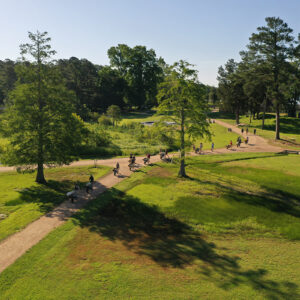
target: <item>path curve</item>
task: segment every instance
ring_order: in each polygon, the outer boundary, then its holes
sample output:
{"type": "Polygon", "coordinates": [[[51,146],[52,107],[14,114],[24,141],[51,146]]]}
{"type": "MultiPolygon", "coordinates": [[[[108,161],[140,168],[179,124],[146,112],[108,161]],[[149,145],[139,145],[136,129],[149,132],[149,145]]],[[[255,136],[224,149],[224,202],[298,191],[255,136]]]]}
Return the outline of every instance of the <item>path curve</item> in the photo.
{"type": "MultiPolygon", "coordinates": [[[[249,132],[247,135],[245,131],[242,135],[241,130],[241,129],[234,125],[232,125],[222,121],[216,119],[215,122],[216,123],[226,128],[229,128],[234,132],[245,138],[248,136],[249,137],[249,141],[248,145],[242,144],[240,148],[233,147],[233,150],[239,152],[281,152],[282,148],[277,146],[271,145],[269,144],[267,140],[259,136],[249,132]]],[[[220,149],[219,153],[227,153],[231,150],[224,149],[220,149]]],[[[234,146],[236,141],[233,141],[234,146]]]]}

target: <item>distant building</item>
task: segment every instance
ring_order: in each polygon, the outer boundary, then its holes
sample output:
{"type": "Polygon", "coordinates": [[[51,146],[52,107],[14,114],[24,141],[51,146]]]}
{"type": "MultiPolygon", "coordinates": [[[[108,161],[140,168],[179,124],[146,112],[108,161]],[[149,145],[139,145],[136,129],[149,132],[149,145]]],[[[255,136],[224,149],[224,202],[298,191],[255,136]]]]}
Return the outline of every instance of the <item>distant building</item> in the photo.
{"type": "MultiPolygon", "coordinates": [[[[147,126],[151,126],[156,122],[154,121],[147,121],[145,122],[141,122],[142,125],[147,126]]],[[[164,123],[167,125],[176,125],[176,122],[165,121],[164,123]]]]}

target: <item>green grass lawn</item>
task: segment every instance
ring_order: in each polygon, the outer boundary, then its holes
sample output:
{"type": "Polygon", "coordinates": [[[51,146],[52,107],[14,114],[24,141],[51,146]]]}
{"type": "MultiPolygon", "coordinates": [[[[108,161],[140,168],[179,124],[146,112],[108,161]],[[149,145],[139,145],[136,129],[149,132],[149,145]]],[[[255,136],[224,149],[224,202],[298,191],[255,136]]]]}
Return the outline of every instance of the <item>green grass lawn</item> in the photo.
{"type": "MultiPolygon", "coordinates": [[[[280,136],[282,140],[280,143],[286,147],[287,146],[290,148],[300,149],[300,118],[292,118],[284,116],[281,116],[281,132],[280,136]]],[[[257,130],[257,134],[273,142],[275,138],[275,126],[276,122],[274,114],[267,114],[265,121],[265,128],[263,131],[261,128],[262,120],[252,119],[251,124],[249,121],[249,117],[245,116],[246,115],[240,117],[240,123],[243,124],[250,129],[250,131],[252,134],[255,127],[257,130]]],[[[217,118],[221,120],[230,124],[235,125],[235,118],[229,114],[215,113],[211,113],[212,117],[217,118]]]]}
{"type": "Polygon", "coordinates": [[[35,173],[20,174],[16,172],[0,172],[0,188],[1,192],[0,203],[0,214],[4,214],[6,218],[0,221],[0,240],[1,240],[21,229],[31,222],[52,209],[66,199],[65,194],[73,188],[75,182],[83,183],[88,181],[90,174],[93,174],[95,178],[101,177],[111,169],[104,166],[100,166],[96,168],[83,166],[85,167],[70,167],[47,169],[45,171],[45,176],[48,181],[47,185],[40,185],[35,182],[35,173]]]}
{"type": "Polygon", "coordinates": [[[194,157],[187,160],[187,171],[189,178],[181,179],[176,176],[178,165],[160,164],[140,170],[92,202],[76,216],[54,231],[0,275],[0,299],[299,299],[300,295],[300,241],[300,189],[299,185],[300,163],[299,156],[281,156],[273,154],[253,154],[239,153],[235,154],[194,157]]]}

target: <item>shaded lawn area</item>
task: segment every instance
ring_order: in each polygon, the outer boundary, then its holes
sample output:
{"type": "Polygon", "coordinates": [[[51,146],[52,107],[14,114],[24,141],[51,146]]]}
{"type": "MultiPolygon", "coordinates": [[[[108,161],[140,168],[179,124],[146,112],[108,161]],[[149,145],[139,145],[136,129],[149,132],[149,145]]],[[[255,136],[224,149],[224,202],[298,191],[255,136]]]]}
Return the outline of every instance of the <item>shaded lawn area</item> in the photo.
{"type": "MultiPolygon", "coordinates": [[[[291,148],[300,149],[300,119],[283,116],[281,116],[280,120],[281,144],[291,147],[291,148]]],[[[249,121],[249,117],[245,116],[246,115],[240,117],[240,123],[246,125],[249,129],[252,134],[255,127],[257,130],[256,134],[261,136],[274,142],[275,136],[275,130],[276,120],[274,114],[266,114],[264,130],[261,129],[262,120],[252,119],[251,124],[249,121]]],[[[211,113],[211,117],[214,118],[219,119],[230,124],[235,125],[235,117],[231,114],[214,112],[216,113],[211,113]]]]}
{"type": "Polygon", "coordinates": [[[181,179],[176,177],[177,166],[160,164],[140,170],[114,188],[107,191],[91,203],[71,220],[53,232],[0,275],[0,293],[4,299],[170,299],[296,299],[300,296],[299,281],[300,275],[299,242],[288,239],[300,238],[299,207],[293,201],[299,201],[300,191],[298,185],[299,177],[280,171],[280,163],[293,165],[296,172],[300,167],[296,156],[277,156],[273,154],[243,154],[207,156],[188,159],[187,172],[191,178],[181,179]],[[264,173],[266,167],[258,168],[260,161],[268,161],[272,167],[272,173],[264,173]],[[296,232],[285,232],[287,223],[295,227],[296,232]],[[291,182],[289,188],[284,187],[288,178],[291,182]],[[241,177],[240,169],[245,171],[241,177]],[[280,162],[276,169],[276,160],[280,162]],[[278,191],[284,194],[284,199],[278,191]]]}
{"type": "Polygon", "coordinates": [[[23,228],[28,224],[51,210],[66,199],[65,193],[74,188],[75,181],[83,186],[88,180],[91,173],[97,179],[110,171],[110,167],[101,166],[94,168],[90,166],[83,167],[70,167],[46,169],[45,174],[47,181],[47,185],[40,185],[35,182],[35,173],[20,174],[16,172],[0,172],[0,188],[1,192],[0,203],[0,214],[3,214],[7,217],[0,221],[0,240],[16,232],[23,228]]]}

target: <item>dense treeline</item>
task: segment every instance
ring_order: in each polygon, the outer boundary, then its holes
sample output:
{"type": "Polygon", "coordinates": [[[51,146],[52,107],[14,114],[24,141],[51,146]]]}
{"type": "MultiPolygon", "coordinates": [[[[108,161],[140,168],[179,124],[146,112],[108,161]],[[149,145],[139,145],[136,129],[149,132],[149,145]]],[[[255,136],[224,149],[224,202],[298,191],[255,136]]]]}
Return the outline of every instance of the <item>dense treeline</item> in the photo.
{"type": "Polygon", "coordinates": [[[247,112],[250,116],[257,117],[262,111],[262,128],[264,124],[265,111],[271,110],[276,113],[276,139],[280,139],[280,112],[285,111],[291,117],[296,117],[296,109],[300,96],[300,33],[297,39],[292,35],[293,31],[284,21],[279,18],[271,17],[266,18],[266,26],[258,27],[257,32],[252,34],[247,45],[247,51],[240,51],[241,61],[237,62],[232,59],[228,60],[225,65],[220,67],[218,73],[218,95],[221,100],[220,105],[224,111],[235,113],[236,121],[238,125],[240,115],[247,112]]]}
{"type": "MultiPolygon", "coordinates": [[[[168,71],[169,67],[165,62],[163,58],[157,58],[155,51],[144,46],[136,46],[132,48],[124,44],[120,44],[107,50],[108,55],[111,65],[101,66],[93,63],[86,59],[80,59],[73,57],[66,59],[60,59],[54,62],[51,67],[55,68],[60,73],[66,87],[75,94],[74,103],[76,109],[76,113],[86,120],[90,118],[91,112],[105,113],[110,105],[117,105],[123,110],[129,110],[133,108],[140,109],[146,109],[157,105],[156,95],[158,86],[164,79],[168,71]]],[[[17,81],[16,66],[25,63],[21,61],[13,61],[8,59],[0,62],[0,105],[5,104],[5,100],[17,81]]],[[[212,87],[207,86],[207,98],[212,87]]]]}

